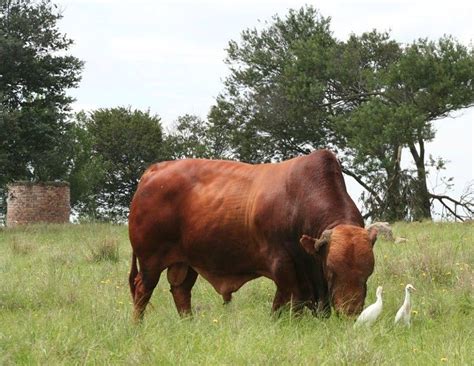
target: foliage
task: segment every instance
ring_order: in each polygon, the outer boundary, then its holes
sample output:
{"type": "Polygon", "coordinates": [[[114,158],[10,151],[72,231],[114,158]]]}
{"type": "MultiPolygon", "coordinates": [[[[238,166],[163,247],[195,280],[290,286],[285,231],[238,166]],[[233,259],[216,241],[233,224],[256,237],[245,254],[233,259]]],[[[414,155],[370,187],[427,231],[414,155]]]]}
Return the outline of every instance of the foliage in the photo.
{"type": "Polygon", "coordinates": [[[66,95],[67,89],[76,87],[79,81],[83,62],[66,53],[73,41],[58,31],[57,23],[62,17],[56,6],[49,0],[36,1],[24,0],[0,0],[0,164],[2,171],[0,178],[0,196],[5,188],[5,184],[13,180],[52,180],[64,178],[69,166],[70,148],[68,141],[68,134],[71,127],[65,119],[72,98],[66,95]]]}
{"type": "Polygon", "coordinates": [[[227,144],[225,140],[225,136],[218,127],[209,123],[194,115],[185,115],[179,117],[171,130],[167,135],[165,140],[166,149],[168,158],[172,159],[193,158],[223,158],[225,155],[227,144]]]}
{"type": "MultiPolygon", "coordinates": [[[[349,112],[338,117],[337,129],[346,137],[347,146],[353,149],[350,154],[355,158],[351,161],[351,168],[361,176],[383,168],[385,178],[375,195],[371,192],[371,200],[377,199],[392,205],[392,209],[385,218],[392,219],[401,219],[409,217],[419,219],[430,217],[430,200],[434,195],[428,191],[426,183],[429,161],[425,155],[425,143],[432,140],[435,135],[432,124],[433,120],[447,116],[452,111],[470,106],[474,101],[474,90],[472,84],[474,65],[473,50],[458,43],[451,37],[446,36],[435,42],[422,39],[400,48],[401,52],[395,59],[379,72],[377,79],[383,82],[376,90],[377,94],[349,112]],[[415,170],[400,171],[401,147],[407,147],[415,164],[415,170]],[[379,169],[367,168],[367,155],[375,158],[381,164],[379,169]]],[[[372,211],[378,217],[383,216],[383,206],[372,207],[372,211]]],[[[374,187],[373,181],[368,180],[374,187]]]]}
{"type": "Polygon", "coordinates": [[[432,194],[426,187],[427,172],[424,144],[434,138],[433,120],[446,116],[452,111],[471,106],[474,101],[473,77],[474,69],[473,48],[464,46],[448,35],[435,42],[422,39],[405,46],[390,38],[390,34],[373,31],[351,36],[346,42],[335,39],[330,30],[330,18],[324,18],[310,5],[297,10],[290,10],[285,19],[276,16],[261,30],[249,29],[242,32],[240,42],[231,41],[227,51],[230,74],[225,83],[225,89],[219,96],[209,115],[210,122],[217,125],[226,123],[229,130],[226,135],[231,156],[240,160],[256,162],[281,160],[319,148],[329,147],[339,152],[344,172],[355,178],[367,191],[364,197],[368,216],[392,220],[429,218],[432,194]],[[400,164],[403,148],[408,148],[415,164],[415,170],[402,170],[400,164]]]}
{"type": "Polygon", "coordinates": [[[216,106],[211,109],[210,120],[216,124],[224,124],[224,118],[231,129],[229,139],[234,147],[233,154],[240,160],[253,162],[283,159],[303,151],[305,145],[316,146],[324,145],[328,135],[326,110],[322,106],[326,103],[327,61],[334,41],[329,30],[329,18],[322,18],[315,9],[310,7],[297,11],[291,10],[285,20],[275,15],[271,24],[263,30],[251,29],[243,31],[240,44],[234,41],[230,41],[226,62],[229,66],[231,73],[225,82],[226,91],[218,97],[216,106]]]}
{"type": "Polygon", "coordinates": [[[31,226],[5,230],[0,234],[0,278],[9,279],[2,282],[0,296],[0,364],[235,364],[322,365],[361,364],[394,365],[399,364],[420,365],[435,364],[472,365],[474,361],[471,343],[474,320],[473,282],[474,250],[472,243],[474,228],[472,224],[426,223],[394,224],[394,234],[408,238],[408,243],[396,244],[379,240],[375,246],[375,270],[368,282],[367,305],[374,301],[376,286],[384,286],[384,309],[380,319],[369,329],[353,329],[353,321],[333,315],[328,319],[318,319],[305,312],[301,317],[290,317],[288,313],[276,318],[269,315],[275,287],[268,279],[260,278],[245,284],[235,295],[231,304],[223,307],[221,298],[205,280],[199,278],[193,290],[192,299],[195,316],[191,319],[180,319],[176,311],[165,274],[161,278],[141,326],[133,326],[131,298],[127,280],[131,254],[126,227],[117,225],[66,225],[31,226]],[[413,295],[412,328],[393,327],[395,312],[402,305],[404,286],[411,282],[418,290],[413,295]],[[119,251],[118,261],[90,261],[90,252],[93,247],[101,247],[106,240],[117,241],[119,251]],[[28,250],[17,251],[18,244],[28,245],[28,250]]]}
{"type": "Polygon", "coordinates": [[[164,160],[162,128],[160,118],[149,113],[120,107],[119,108],[101,109],[92,112],[88,115],[82,112],[76,116],[75,139],[75,157],[70,179],[71,185],[72,204],[81,217],[92,219],[119,221],[123,220],[126,216],[131,199],[141,175],[150,164],[157,161],[164,160]]]}

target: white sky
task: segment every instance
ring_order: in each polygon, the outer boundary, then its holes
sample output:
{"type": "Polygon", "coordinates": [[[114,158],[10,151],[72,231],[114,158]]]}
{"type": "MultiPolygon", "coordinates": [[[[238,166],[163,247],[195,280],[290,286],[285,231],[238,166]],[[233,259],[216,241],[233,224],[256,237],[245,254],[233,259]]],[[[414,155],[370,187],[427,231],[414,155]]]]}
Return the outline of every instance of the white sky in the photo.
{"type": "MultiPolygon", "coordinates": [[[[238,40],[241,31],[247,28],[262,25],[261,21],[269,20],[276,13],[283,17],[290,8],[299,8],[305,4],[313,4],[323,15],[332,17],[332,29],[336,37],[343,40],[352,32],[358,34],[375,28],[380,31],[389,30],[395,40],[407,43],[423,36],[434,40],[449,33],[467,46],[474,37],[474,1],[454,0],[395,0],[391,1],[375,0],[323,0],[319,1],[251,0],[230,1],[218,0],[143,0],[129,1],[107,0],[53,0],[63,11],[64,18],[60,23],[60,29],[76,42],[71,53],[86,62],[80,87],[70,92],[77,100],[73,108],[87,110],[105,107],[128,106],[139,109],[147,109],[161,117],[164,124],[169,126],[178,116],[189,113],[205,118],[218,93],[222,90],[227,68],[223,61],[229,40],[238,40]]],[[[474,162],[474,107],[460,113],[458,118],[438,121],[434,124],[438,132],[434,141],[427,146],[427,153],[450,160],[446,175],[454,177],[455,194],[459,194],[469,181],[473,180],[474,162]]],[[[357,185],[348,182],[351,195],[356,200],[360,191],[357,185]]],[[[406,164],[410,164],[409,153],[405,152],[406,164]]],[[[434,175],[429,184],[434,185],[434,175]]]]}

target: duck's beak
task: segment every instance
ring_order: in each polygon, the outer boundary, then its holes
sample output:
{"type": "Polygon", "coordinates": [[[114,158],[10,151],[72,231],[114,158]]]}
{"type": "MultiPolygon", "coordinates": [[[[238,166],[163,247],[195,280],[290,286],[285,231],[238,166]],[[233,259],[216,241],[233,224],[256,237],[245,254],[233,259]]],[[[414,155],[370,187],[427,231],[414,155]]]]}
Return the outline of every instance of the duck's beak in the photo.
{"type": "Polygon", "coordinates": [[[412,290],[415,291],[416,291],[416,288],[412,287],[412,290]]]}

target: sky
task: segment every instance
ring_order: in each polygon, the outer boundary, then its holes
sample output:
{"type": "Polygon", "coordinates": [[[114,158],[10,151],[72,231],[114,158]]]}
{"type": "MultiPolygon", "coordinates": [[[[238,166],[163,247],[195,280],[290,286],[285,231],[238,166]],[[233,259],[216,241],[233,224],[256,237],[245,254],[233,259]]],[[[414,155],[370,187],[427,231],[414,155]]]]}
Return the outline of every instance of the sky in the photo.
{"type": "MultiPolygon", "coordinates": [[[[52,0],[62,9],[63,17],[59,24],[60,29],[76,42],[69,52],[85,61],[82,81],[77,89],[69,93],[77,100],[72,107],[76,110],[89,110],[108,107],[130,106],[134,109],[148,110],[160,116],[165,127],[169,128],[178,117],[187,114],[194,114],[205,118],[216,97],[223,89],[223,82],[228,72],[224,62],[228,41],[240,39],[240,33],[246,28],[261,27],[277,13],[283,18],[290,8],[297,9],[306,4],[317,7],[323,16],[331,18],[331,28],[337,38],[344,40],[352,33],[358,34],[375,28],[379,31],[390,31],[393,38],[402,43],[410,43],[419,38],[437,39],[448,33],[466,45],[473,42],[474,35],[474,2],[461,0],[438,1],[434,0],[359,0],[349,1],[325,0],[317,1],[279,0],[243,0],[235,1],[213,0],[139,0],[131,1],[109,0],[52,0]]],[[[427,155],[440,156],[449,161],[444,175],[455,178],[453,196],[458,196],[470,181],[474,181],[474,108],[454,113],[452,117],[434,122],[437,133],[434,140],[426,145],[427,155]]],[[[360,187],[348,177],[349,192],[356,201],[361,191],[360,187]]],[[[404,166],[412,165],[408,151],[403,151],[404,166]]],[[[436,187],[436,177],[433,172],[429,179],[429,187],[436,187]]],[[[434,188],[436,193],[444,193],[443,188],[434,188]]]]}

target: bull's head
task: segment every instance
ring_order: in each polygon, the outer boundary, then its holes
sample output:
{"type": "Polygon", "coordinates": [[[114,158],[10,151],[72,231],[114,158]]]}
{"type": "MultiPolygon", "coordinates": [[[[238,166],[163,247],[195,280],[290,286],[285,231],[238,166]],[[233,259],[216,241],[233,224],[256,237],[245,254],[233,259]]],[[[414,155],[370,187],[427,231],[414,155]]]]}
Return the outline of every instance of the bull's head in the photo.
{"type": "Polygon", "coordinates": [[[373,244],[374,246],[378,232],[374,229],[368,231],[360,227],[349,225],[338,225],[332,229],[324,231],[320,238],[316,239],[306,235],[301,236],[300,243],[309,254],[320,256],[324,274],[327,283],[332,304],[336,311],[349,315],[355,315],[361,312],[365,301],[367,280],[373,271],[374,265],[373,244]]]}

